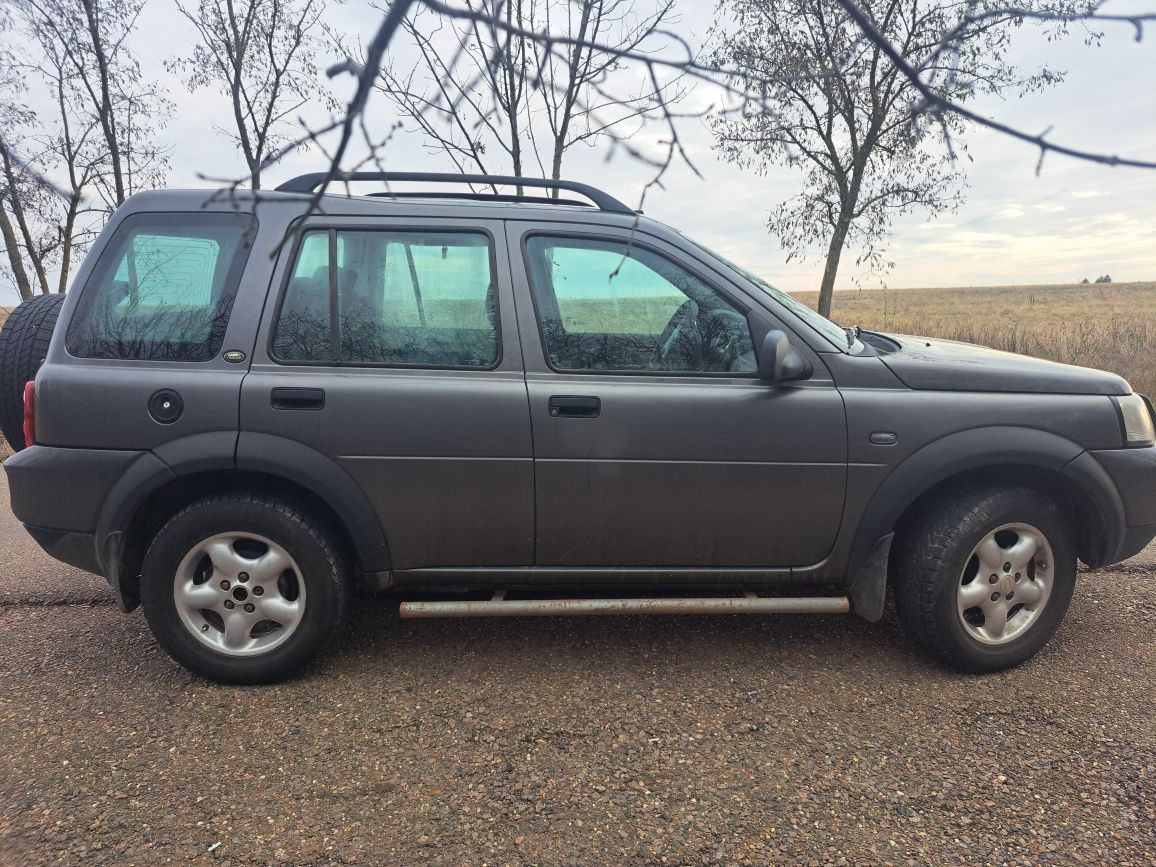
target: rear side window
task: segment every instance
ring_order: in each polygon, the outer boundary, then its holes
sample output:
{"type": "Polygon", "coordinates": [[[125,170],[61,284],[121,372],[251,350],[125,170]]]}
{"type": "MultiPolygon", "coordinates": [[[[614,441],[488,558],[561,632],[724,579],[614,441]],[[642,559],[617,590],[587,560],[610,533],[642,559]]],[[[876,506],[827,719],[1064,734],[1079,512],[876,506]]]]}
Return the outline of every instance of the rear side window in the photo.
{"type": "Polygon", "coordinates": [[[272,342],[272,357],[282,362],[364,365],[491,368],[499,358],[498,326],[491,249],[488,237],[481,233],[359,230],[323,230],[307,232],[302,238],[280,308],[272,342]]]}
{"type": "Polygon", "coordinates": [[[249,250],[247,240],[253,228],[251,216],[236,214],[193,213],[187,214],[140,214],[123,221],[83,290],[65,342],[69,352],[78,357],[193,362],[212,360],[220,350],[240,278],[249,250]]]}

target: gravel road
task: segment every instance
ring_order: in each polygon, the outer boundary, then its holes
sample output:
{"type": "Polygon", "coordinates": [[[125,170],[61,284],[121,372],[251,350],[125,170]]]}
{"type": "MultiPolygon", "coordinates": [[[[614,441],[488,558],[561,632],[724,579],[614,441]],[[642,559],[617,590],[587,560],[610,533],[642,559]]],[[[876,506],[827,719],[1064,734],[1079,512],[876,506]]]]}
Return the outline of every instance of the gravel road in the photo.
{"type": "Polygon", "coordinates": [[[893,614],[874,627],[850,617],[652,618],[491,621],[400,621],[386,600],[360,599],[346,632],[323,659],[292,684],[263,688],[225,688],[189,677],[154,646],[140,613],[120,615],[102,581],[50,561],[24,534],[3,506],[0,526],[0,864],[220,864],[930,864],[1156,864],[1156,547],[1111,572],[1083,575],[1068,619],[1046,652],[1019,670],[979,679],[952,674],[918,656],[903,639],[893,614]]]}

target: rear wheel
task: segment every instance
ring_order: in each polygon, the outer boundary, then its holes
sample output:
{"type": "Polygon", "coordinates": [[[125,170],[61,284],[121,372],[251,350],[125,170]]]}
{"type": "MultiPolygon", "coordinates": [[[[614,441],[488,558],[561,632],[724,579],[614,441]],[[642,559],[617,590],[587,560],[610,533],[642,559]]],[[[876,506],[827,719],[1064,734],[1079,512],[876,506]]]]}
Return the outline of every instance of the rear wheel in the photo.
{"type": "Polygon", "coordinates": [[[19,451],[26,447],[23,432],[23,405],[25,384],[34,378],[45,358],[64,298],[61,294],[37,295],[23,302],[10,313],[0,329],[0,430],[14,451],[19,451]]]}
{"type": "Polygon", "coordinates": [[[181,511],[161,529],[146,554],[142,569],[142,603],[148,623],[159,643],[182,665],[201,676],[228,683],[263,683],[285,679],[309,662],[331,635],[344,613],[348,582],[340,551],[327,530],[305,513],[280,501],[256,496],[224,495],[200,500],[181,511]]]}
{"type": "Polygon", "coordinates": [[[1076,558],[1070,526],[1056,503],[1044,494],[1024,487],[963,492],[941,502],[903,536],[894,559],[897,608],[906,633],[922,648],[948,665],[967,672],[995,671],[1018,665],[1036,654],[1055,632],[1069,604],[1075,582],[1076,558]]]}

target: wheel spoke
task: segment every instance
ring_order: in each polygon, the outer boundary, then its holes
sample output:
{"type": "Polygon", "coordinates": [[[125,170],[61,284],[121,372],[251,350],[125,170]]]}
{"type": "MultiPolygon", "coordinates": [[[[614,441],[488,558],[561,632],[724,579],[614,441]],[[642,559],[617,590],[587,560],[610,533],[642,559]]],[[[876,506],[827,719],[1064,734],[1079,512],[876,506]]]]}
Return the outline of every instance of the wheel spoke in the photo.
{"type": "Polygon", "coordinates": [[[223,644],[230,650],[242,650],[251,642],[250,633],[254,624],[253,618],[245,613],[234,610],[225,619],[225,627],[223,637],[223,644]]]}
{"type": "Polygon", "coordinates": [[[1039,582],[1029,580],[1017,585],[1015,589],[1015,599],[1024,604],[1029,606],[1038,602],[1043,597],[1043,588],[1039,582]]]}
{"type": "Polygon", "coordinates": [[[1008,605],[1001,603],[992,603],[984,609],[985,620],[983,627],[991,638],[996,639],[1002,637],[1007,625],[1008,605]]]}
{"type": "Polygon", "coordinates": [[[220,602],[220,595],[209,583],[196,584],[191,581],[186,581],[179,586],[175,594],[177,603],[191,610],[212,609],[220,602]]]}
{"type": "Polygon", "coordinates": [[[242,560],[233,549],[232,542],[222,539],[217,539],[206,546],[205,552],[209,557],[213,565],[215,573],[223,575],[231,579],[239,570],[242,560]]]}
{"type": "Polygon", "coordinates": [[[980,565],[979,575],[985,577],[991,574],[999,574],[1002,570],[1002,565],[1005,561],[1005,553],[996,541],[994,532],[988,535],[977,547],[975,553],[979,559],[980,565]]]}
{"type": "Polygon", "coordinates": [[[1005,551],[1007,561],[1011,563],[1014,570],[1023,571],[1035,556],[1040,544],[1039,538],[1033,533],[1021,530],[1017,541],[1005,551]]]}
{"type": "Polygon", "coordinates": [[[281,574],[292,567],[292,562],[286,553],[278,547],[271,547],[259,559],[249,564],[247,569],[253,581],[259,584],[275,584],[281,574]]]}
{"type": "Polygon", "coordinates": [[[287,628],[296,625],[302,614],[302,607],[298,601],[292,601],[277,597],[265,597],[258,602],[257,610],[263,617],[273,621],[287,628]]]}
{"type": "Polygon", "coordinates": [[[959,591],[960,610],[963,611],[977,606],[981,606],[990,600],[990,588],[984,576],[980,573],[968,584],[962,585],[959,591]]]}

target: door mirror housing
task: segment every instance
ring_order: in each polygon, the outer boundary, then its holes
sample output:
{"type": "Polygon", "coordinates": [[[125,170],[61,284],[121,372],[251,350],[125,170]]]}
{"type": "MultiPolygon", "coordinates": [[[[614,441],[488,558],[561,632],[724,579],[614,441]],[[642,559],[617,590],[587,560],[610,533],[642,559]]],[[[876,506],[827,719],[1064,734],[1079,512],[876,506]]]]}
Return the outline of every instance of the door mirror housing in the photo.
{"type": "Polygon", "coordinates": [[[770,382],[784,382],[808,378],[813,372],[810,364],[791,344],[786,334],[780,330],[771,330],[765,335],[758,356],[758,372],[760,379],[770,382]]]}

